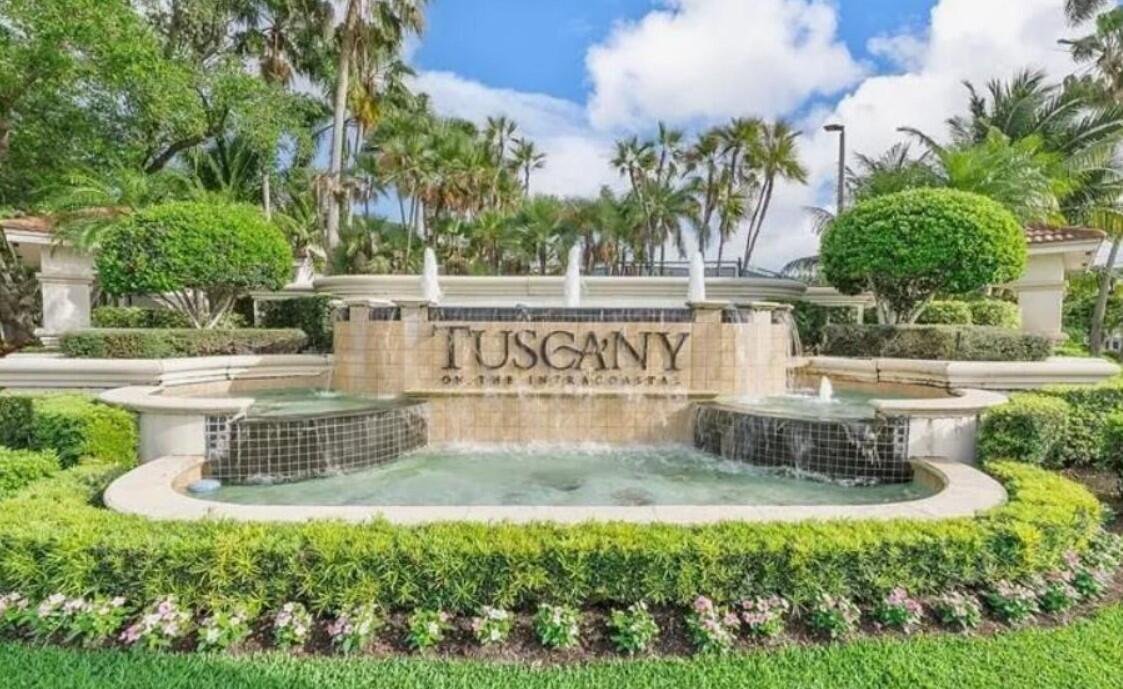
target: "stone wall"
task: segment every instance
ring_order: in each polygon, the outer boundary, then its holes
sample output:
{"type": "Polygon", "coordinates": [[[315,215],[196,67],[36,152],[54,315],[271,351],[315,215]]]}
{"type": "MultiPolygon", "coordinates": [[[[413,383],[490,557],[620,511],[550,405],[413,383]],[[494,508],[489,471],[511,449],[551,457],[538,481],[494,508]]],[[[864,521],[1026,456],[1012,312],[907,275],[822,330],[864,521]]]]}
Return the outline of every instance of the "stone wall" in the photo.
{"type": "Polygon", "coordinates": [[[659,442],[691,440],[689,410],[693,401],[743,396],[757,397],[782,392],[786,386],[789,339],[788,325],[775,306],[731,310],[726,305],[710,304],[678,309],[433,308],[419,303],[349,306],[335,325],[335,368],[333,386],[343,391],[393,396],[408,395],[430,400],[432,442],[659,442]]]}

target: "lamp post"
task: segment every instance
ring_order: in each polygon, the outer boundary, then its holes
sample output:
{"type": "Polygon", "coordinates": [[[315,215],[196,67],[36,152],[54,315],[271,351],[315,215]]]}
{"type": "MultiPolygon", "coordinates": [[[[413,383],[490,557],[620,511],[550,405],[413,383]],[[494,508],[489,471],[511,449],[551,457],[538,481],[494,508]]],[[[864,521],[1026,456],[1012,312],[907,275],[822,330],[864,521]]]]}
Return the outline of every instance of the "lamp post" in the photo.
{"type": "Polygon", "coordinates": [[[844,125],[835,123],[824,126],[825,131],[839,134],[838,178],[837,179],[837,208],[836,212],[839,216],[843,212],[845,203],[845,172],[846,150],[846,133],[844,125]]]}

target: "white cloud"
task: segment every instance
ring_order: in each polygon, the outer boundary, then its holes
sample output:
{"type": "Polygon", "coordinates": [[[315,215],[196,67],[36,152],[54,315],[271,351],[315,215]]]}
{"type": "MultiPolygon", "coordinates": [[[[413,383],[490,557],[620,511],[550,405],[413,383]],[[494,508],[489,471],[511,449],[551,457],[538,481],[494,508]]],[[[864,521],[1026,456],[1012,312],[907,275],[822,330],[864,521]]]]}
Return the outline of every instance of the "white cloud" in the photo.
{"type": "Polygon", "coordinates": [[[751,112],[768,117],[785,114],[799,107],[808,98],[836,93],[860,80],[864,71],[837,36],[837,13],[833,5],[817,0],[666,0],[664,8],[650,12],[638,22],[619,24],[604,42],[589,49],[586,61],[593,88],[589,108],[592,121],[596,126],[634,128],[660,118],[676,124],[722,119],[751,112]]]}
{"type": "MultiPolygon", "coordinates": [[[[609,163],[612,141],[621,131],[650,131],[658,119],[687,124],[721,120],[735,115],[794,116],[807,133],[799,143],[812,180],[807,187],[779,185],[754,263],[772,268],[817,250],[805,206],[833,204],[838,139],[821,130],[826,121],[846,124],[850,152],[876,154],[902,138],[897,127],[911,126],[942,136],[947,118],[966,109],[964,78],[978,82],[1007,77],[1025,67],[1042,68],[1056,79],[1071,71],[1071,61],[1057,40],[1075,32],[1065,24],[1060,0],[939,0],[926,27],[870,40],[869,51],[892,62],[898,74],[867,75],[838,39],[836,9],[818,0],[668,0],[638,22],[619,25],[604,42],[589,49],[587,61],[593,92],[585,105],[546,95],[492,88],[447,72],[425,72],[417,78],[417,88],[430,93],[438,111],[482,122],[487,115],[506,114],[550,156],[546,169],[536,174],[535,191],[568,196],[594,194],[604,184],[621,185],[609,163]],[[846,94],[836,103],[829,97],[841,90],[846,94]]],[[[727,249],[727,255],[739,255],[744,238],[736,237],[727,249]]]]}

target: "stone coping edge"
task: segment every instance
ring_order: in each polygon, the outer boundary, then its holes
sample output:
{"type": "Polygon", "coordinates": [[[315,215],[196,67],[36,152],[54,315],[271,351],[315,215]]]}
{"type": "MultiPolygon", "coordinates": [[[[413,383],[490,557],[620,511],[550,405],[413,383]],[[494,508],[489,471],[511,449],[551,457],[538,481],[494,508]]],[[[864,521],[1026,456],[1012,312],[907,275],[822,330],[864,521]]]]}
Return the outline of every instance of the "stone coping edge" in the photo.
{"type": "Polygon", "coordinates": [[[229,398],[188,397],[161,394],[166,388],[158,386],[127,386],[110,390],[99,395],[101,401],[136,412],[169,415],[235,415],[246,411],[254,402],[253,397],[229,398]]]}
{"type": "Polygon", "coordinates": [[[1055,384],[1096,384],[1120,374],[1121,367],[1102,359],[1087,358],[1055,357],[1039,362],[970,362],[881,358],[873,359],[816,356],[808,358],[804,371],[809,373],[840,376],[863,382],[897,383],[931,385],[948,388],[973,388],[991,390],[1027,390],[1055,384]]]}
{"type": "Polygon", "coordinates": [[[0,359],[0,387],[19,389],[106,389],[128,386],[183,385],[245,378],[300,377],[320,375],[330,370],[333,360],[332,355],[302,354],[289,355],[242,355],[163,359],[79,359],[54,356],[19,356],[0,359]]]}
{"type": "Polygon", "coordinates": [[[105,506],[116,511],[166,521],[228,520],[238,522],[306,522],[318,520],[335,520],[357,523],[383,519],[395,524],[407,525],[440,522],[528,523],[543,522],[565,523],[604,522],[659,523],[695,525],[740,521],[751,522],[796,522],[810,520],[891,520],[900,519],[929,520],[971,517],[1006,502],[1006,491],[997,481],[969,465],[944,459],[913,460],[918,480],[943,486],[935,495],[919,500],[878,505],[802,506],[653,506],[631,507],[464,506],[294,506],[241,505],[200,500],[177,491],[200,476],[204,460],[196,456],[168,456],[146,463],[116,479],[104,493],[105,506]]]}

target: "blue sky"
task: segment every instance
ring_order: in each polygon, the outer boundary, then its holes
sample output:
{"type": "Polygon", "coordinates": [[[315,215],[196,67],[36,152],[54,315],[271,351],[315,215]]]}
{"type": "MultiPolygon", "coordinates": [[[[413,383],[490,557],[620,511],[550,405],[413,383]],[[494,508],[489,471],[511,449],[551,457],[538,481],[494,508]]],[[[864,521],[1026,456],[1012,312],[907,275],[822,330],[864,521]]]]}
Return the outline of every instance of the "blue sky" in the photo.
{"type": "Polygon", "coordinates": [[[620,188],[621,180],[608,163],[616,138],[650,133],[661,120],[688,133],[741,116],[784,118],[803,131],[800,154],[809,172],[808,185],[780,185],[754,263],[772,268],[817,251],[817,238],[810,231],[806,206],[831,205],[838,141],[821,129],[827,121],[846,124],[851,153],[877,154],[902,138],[897,128],[910,125],[940,137],[947,118],[966,108],[964,82],[1008,78],[1023,68],[1041,69],[1056,80],[1071,72],[1074,66],[1057,41],[1078,31],[1065,23],[1062,0],[430,0],[427,31],[410,55],[418,74],[414,87],[429,93],[438,112],[482,122],[489,114],[510,116],[548,154],[547,167],[532,179],[533,192],[588,197],[604,186],[620,188]]]}
{"type": "MultiPolygon", "coordinates": [[[[604,39],[615,23],[639,20],[656,5],[654,0],[433,0],[428,13],[428,27],[414,62],[422,69],[450,71],[495,87],[543,93],[575,101],[584,101],[590,87],[585,73],[585,54],[589,46],[604,39]]],[[[870,38],[909,28],[924,27],[935,0],[848,0],[839,4],[839,35],[854,54],[891,68],[866,50],[870,38]]]]}

